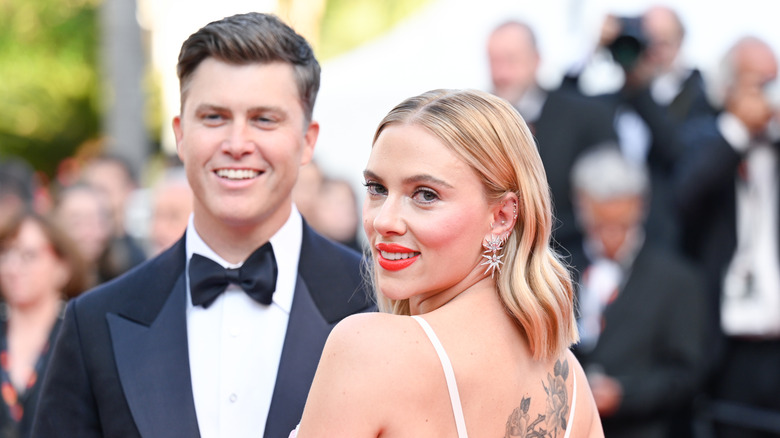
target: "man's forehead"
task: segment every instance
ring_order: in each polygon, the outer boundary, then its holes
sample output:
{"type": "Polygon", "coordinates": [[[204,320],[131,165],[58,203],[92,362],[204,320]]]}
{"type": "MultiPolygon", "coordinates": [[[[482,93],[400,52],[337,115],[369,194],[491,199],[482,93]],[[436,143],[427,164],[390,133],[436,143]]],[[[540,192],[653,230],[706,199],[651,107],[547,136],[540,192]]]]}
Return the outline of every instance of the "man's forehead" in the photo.
{"type": "Polygon", "coordinates": [[[182,109],[193,94],[199,96],[196,105],[204,104],[219,105],[220,100],[224,99],[262,97],[264,101],[272,96],[290,98],[300,103],[300,94],[292,64],[279,61],[272,62],[230,63],[214,58],[208,58],[199,64],[187,81],[182,83],[181,94],[182,109]],[[237,81],[246,81],[249,87],[238,92],[229,86],[237,81]],[[270,92],[266,93],[258,92],[259,88],[270,92]],[[285,96],[285,92],[290,94],[285,96]]]}

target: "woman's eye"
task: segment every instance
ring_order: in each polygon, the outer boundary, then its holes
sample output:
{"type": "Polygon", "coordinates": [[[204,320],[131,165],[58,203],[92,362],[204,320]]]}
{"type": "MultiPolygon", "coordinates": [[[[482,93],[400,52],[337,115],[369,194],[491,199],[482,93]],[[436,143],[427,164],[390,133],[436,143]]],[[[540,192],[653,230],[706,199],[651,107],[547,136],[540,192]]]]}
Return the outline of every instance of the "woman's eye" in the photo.
{"type": "Polygon", "coordinates": [[[424,203],[430,203],[440,199],[435,191],[428,189],[419,189],[414,193],[413,198],[418,201],[424,203]]]}
{"type": "Polygon", "coordinates": [[[364,183],[368,194],[375,196],[382,196],[386,194],[386,190],[380,183],[369,181],[364,183]]]}

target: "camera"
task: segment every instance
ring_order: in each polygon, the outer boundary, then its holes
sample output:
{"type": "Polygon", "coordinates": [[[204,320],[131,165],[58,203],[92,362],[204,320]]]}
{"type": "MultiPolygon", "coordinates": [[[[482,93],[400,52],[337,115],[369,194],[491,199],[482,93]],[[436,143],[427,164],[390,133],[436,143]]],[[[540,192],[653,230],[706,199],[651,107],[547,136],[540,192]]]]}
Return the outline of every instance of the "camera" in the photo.
{"type": "Polygon", "coordinates": [[[648,46],[648,40],[643,31],[640,17],[618,17],[621,29],[619,34],[607,47],[613,58],[625,71],[631,71],[639,59],[648,46]]]}

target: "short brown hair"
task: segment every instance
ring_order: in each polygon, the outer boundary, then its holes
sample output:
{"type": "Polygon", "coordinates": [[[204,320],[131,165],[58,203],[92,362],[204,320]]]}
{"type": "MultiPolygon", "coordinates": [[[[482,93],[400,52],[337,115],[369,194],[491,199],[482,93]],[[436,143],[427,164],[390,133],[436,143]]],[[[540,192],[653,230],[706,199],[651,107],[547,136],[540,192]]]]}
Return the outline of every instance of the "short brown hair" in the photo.
{"type": "Polygon", "coordinates": [[[320,83],[320,67],[311,47],[305,39],[274,15],[259,13],[236,14],[210,23],[193,34],[183,43],[178,59],[177,72],[180,83],[181,102],[182,108],[185,100],[187,89],[193,74],[202,61],[211,57],[230,64],[241,65],[253,63],[263,63],[282,62],[292,65],[301,103],[307,121],[311,121],[314,106],[320,83]]]}
{"type": "Polygon", "coordinates": [[[24,210],[23,212],[15,216],[13,220],[0,230],[0,249],[4,248],[14,239],[18,236],[23,224],[29,221],[35,223],[43,232],[57,258],[65,262],[68,266],[70,275],[68,280],[61,290],[62,298],[66,300],[77,296],[86,290],[88,283],[85,262],[76,244],[61,228],[58,224],[47,216],[41,215],[30,210],[24,210]]]}

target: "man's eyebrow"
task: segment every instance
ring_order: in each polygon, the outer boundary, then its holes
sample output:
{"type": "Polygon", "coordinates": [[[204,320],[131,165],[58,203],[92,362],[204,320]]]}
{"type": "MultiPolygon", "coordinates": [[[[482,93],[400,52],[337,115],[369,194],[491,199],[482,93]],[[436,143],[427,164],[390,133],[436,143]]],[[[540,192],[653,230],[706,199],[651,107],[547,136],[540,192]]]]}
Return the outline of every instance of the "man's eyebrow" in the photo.
{"type": "Polygon", "coordinates": [[[205,103],[201,103],[203,104],[199,104],[195,109],[195,112],[212,111],[224,111],[228,108],[218,105],[205,103]]]}
{"type": "Polygon", "coordinates": [[[250,107],[247,112],[273,112],[282,114],[286,114],[286,110],[280,106],[268,105],[262,105],[260,106],[250,107]]]}
{"type": "MultiPolygon", "coordinates": [[[[278,106],[269,105],[267,106],[260,106],[250,107],[246,112],[274,112],[282,114],[286,114],[286,111],[282,107],[278,106]]],[[[220,105],[207,103],[202,103],[196,107],[196,111],[232,111],[228,107],[220,105]]]]}

